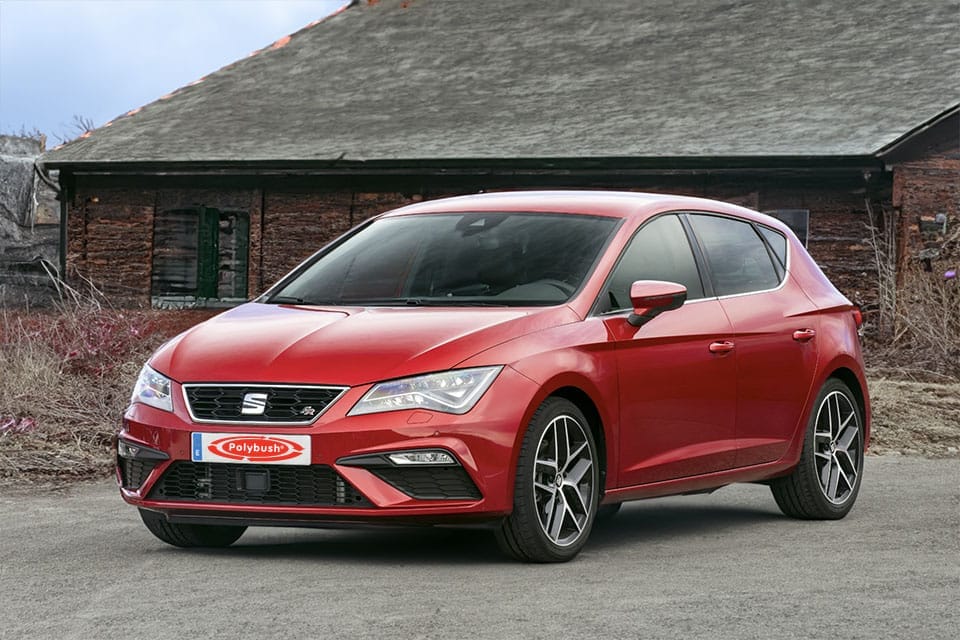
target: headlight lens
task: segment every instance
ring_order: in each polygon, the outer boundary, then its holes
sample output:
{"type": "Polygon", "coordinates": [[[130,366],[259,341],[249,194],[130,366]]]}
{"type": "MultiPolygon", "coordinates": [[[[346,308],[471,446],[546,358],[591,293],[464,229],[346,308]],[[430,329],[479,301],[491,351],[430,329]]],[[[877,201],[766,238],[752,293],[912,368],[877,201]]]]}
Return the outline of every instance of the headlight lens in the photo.
{"type": "Polygon", "coordinates": [[[139,402],[167,411],[173,411],[170,379],[162,375],[145,365],[141,370],[131,398],[131,403],[139,402]]]}
{"type": "Polygon", "coordinates": [[[464,414],[472,409],[495,379],[503,366],[454,370],[421,376],[388,381],[376,384],[365,394],[349,412],[350,416],[407,409],[423,409],[455,414],[464,414]]]}

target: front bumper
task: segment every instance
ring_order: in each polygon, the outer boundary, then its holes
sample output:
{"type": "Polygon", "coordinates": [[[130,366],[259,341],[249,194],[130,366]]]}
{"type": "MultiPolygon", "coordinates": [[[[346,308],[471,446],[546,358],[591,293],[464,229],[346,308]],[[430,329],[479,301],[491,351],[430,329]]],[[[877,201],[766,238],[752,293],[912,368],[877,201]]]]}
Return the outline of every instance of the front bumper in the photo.
{"type": "Polygon", "coordinates": [[[318,526],[337,523],[434,524],[483,521],[501,517],[512,510],[513,480],[519,438],[538,387],[532,381],[506,366],[472,411],[460,416],[416,409],[349,417],[345,415],[370,385],[351,388],[311,426],[294,426],[202,424],[191,421],[180,390],[175,388],[173,413],[134,403],[125,413],[119,440],[158,453],[149,459],[118,458],[117,477],[123,499],[132,505],[166,514],[172,521],[261,525],[318,526]],[[310,466],[229,465],[191,462],[191,434],[196,432],[289,435],[309,435],[311,443],[310,466]],[[354,462],[386,453],[415,449],[446,451],[456,459],[457,467],[405,467],[420,470],[412,474],[354,462]],[[265,483],[287,487],[281,498],[264,492],[265,483]],[[190,497],[179,491],[185,485],[190,497]]]}

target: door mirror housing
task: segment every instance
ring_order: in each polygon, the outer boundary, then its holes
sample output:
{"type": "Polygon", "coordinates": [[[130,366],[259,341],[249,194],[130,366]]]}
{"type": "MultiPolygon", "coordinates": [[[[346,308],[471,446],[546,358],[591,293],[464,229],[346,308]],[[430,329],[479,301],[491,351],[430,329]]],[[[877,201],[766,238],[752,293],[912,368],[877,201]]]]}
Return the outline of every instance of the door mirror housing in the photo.
{"type": "Polygon", "coordinates": [[[687,300],[687,290],[685,286],[678,283],[652,280],[643,280],[632,283],[630,291],[631,301],[634,311],[628,318],[629,325],[640,327],[661,313],[678,308],[687,300]]]}

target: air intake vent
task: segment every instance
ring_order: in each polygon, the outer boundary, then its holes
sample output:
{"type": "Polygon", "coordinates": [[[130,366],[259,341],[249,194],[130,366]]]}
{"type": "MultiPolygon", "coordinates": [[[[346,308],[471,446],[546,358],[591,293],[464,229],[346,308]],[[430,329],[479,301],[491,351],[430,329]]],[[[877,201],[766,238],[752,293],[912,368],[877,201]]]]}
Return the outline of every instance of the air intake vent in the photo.
{"type": "Polygon", "coordinates": [[[176,461],[161,477],[150,492],[149,499],[162,500],[232,504],[355,507],[370,506],[364,497],[329,466],[323,465],[300,466],[286,465],[219,464],[176,461]]]}

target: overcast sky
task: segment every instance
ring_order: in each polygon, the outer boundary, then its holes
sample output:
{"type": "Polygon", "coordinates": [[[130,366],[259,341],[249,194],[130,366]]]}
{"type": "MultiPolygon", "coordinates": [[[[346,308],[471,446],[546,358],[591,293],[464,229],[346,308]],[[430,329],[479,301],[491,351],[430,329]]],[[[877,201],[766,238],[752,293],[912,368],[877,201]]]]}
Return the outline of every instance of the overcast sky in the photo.
{"type": "Polygon", "coordinates": [[[350,0],[0,0],[0,134],[37,130],[47,135],[49,148],[62,139],[76,136],[72,123],[75,114],[91,120],[98,126],[251,53],[348,4],[350,0]]]}

